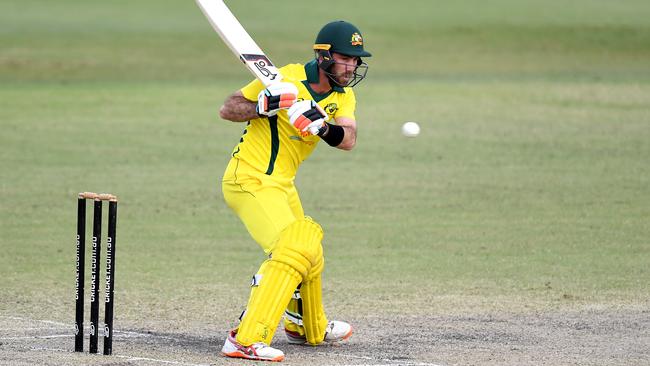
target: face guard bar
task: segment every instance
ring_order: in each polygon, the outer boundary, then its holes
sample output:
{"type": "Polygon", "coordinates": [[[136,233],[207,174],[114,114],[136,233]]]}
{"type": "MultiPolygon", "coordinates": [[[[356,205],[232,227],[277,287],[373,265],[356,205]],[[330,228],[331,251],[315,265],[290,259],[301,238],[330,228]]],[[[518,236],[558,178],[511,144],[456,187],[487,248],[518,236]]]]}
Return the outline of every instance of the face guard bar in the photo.
{"type": "Polygon", "coordinates": [[[358,64],[355,68],[353,72],[352,76],[347,83],[342,83],[338,81],[336,75],[326,70],[323,70],[331,82],[341,87],[353,87],[362,81],[366,76],[368,69],[368,65],[360,59],[358,64]]]}
{"type": "Polygon", "coordinates": [[[368,69],[368,65],[359,58],[357,65],[354,70],[352,76],[347,83],[342,83],[337,80],[337,75],[331,72],[330,71],[335,64],[337,64],[334,60],[329,51],[329,45],[314,45],[315,52],[315,56],[319,66],[324,72],[332,84],[342,87],[353,87],[363,80],[366,76],[368,69]],[[327,46],[327,48],[320,48],[323,46],[327,46]]]}

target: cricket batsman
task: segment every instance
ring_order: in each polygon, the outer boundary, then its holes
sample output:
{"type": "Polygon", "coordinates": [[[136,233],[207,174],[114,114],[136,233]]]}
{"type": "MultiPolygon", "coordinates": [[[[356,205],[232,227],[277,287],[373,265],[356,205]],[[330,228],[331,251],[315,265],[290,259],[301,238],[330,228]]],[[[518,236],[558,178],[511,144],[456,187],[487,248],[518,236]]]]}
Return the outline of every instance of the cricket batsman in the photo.
{"type": "MultiPolygon", "coordinates": [[[[248,122],[223,176],[222,188],[225,201],[241,220],[252,237],[268,256],[253,277],[249,300],[238,327],[230,332],[222,349],[224,356],[255,360],[282,361],[285,353],[269,345],[284,312],[284,327],[289,343],[314,345],[345,340],[352,335],[352,327],[346,322],[328,320],[324,311],[321,293],[321,276],[324,266],[321,226],[304,213],[294,181],[298,168],[322,140],[329,146],[343,150],[352,150],[356,144],[355,96],[352,88],[365,77],[368,67],[361,59],[372,55],[364,49],[364,40],[358,28],[346,21],[335,21],[325,25],[318,34],[313,46],[315,58],[305,64],[289,64],[279,69],[284,80],[267,88],[258,80],[254,80],[227,98],[220,110],[221,118],[235,122],[248,122]]],[[[335,199],[336,189],[323,187],[321,195],[335,199]]]]}

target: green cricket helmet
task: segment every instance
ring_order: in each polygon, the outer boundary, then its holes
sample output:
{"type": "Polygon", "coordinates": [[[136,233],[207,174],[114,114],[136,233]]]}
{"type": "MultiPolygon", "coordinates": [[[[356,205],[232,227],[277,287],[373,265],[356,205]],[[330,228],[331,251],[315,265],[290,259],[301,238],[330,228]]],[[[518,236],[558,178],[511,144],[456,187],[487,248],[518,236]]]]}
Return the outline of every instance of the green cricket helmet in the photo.
{"type": "Polygon", "coordinates": [[[349,22],[339,20],[327,24],[321,29],[316,38],[314,48],[316,50],[325,49],[329,51],[349,56],[364,57],[372,57],[370,53],[364,50],[363,43],[363,38],[358,28],[349,22]]]}
{"type": "Polygon", "coordinates": [[[371,53],[364,50],[364,42],[361,33],[357,27],[350,23],[345,21],[340,20],[328,23],[321,29],[317,36],[313,47],[319,67],[324,70],[329,79],[335,84],[343,87],[348,86],[352,87],[360,82],[366,75],[368,67],[366,63],[362,61],[361,57],[372,57],[371,53]],[[348,82],[340,82],[336,76],[329,71],[335,63],[331,53],[336,53],[348,56],[359,57],[358,62],[352,77],[348,82]]]}

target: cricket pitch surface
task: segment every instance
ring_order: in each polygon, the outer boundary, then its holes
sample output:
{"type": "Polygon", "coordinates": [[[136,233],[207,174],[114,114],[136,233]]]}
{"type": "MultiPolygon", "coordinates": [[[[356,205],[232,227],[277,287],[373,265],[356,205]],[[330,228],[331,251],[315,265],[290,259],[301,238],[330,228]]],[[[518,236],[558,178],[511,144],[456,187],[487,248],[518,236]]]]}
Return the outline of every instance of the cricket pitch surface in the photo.
{"type": "MultiPolygon", "coordinates": [[[[591,307],[578,310],[524,314],[498,314],[433,316],[380,317],[367,316],[350,319],[356,330],[348,342],[315,347],[289,345],[279,327],[272,345],[286,352],[285,365],[401,365],[426,366],[481,365],[650,365],[650,309],[641,307],[591,307]]],[[[85,353],[73,353],[74,335],[73,325],[46,319],[37,319],[1,314],[0,319],[0,364],[12,366],[23,365],[209,365],[260,364],[260,362],[227,359],[219,354],[228,329],[200,329],[195,332],[180,332],[171,324],[151,329],[121,324],[116,328],[113,356],[91,355],[87,353],[88,340],[86,331],[85,353]]]]}

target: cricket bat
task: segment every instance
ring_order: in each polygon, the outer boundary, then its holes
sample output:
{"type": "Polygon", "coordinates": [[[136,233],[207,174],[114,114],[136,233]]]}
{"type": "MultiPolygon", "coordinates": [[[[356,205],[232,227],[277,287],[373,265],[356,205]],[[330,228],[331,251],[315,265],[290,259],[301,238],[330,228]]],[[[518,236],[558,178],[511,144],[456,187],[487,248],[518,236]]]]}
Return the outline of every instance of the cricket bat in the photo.
{"type": "Polygon", "coordinates": [[[232,52],[242,61],[249,71],[267,87],[282,80],[282,76],[278,70],[250,36],[226,5],[223,0],[196,0],[198,5],[212,26],[232,52]]]}

